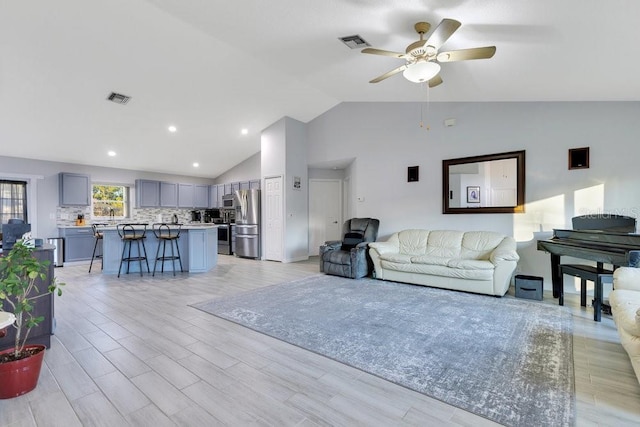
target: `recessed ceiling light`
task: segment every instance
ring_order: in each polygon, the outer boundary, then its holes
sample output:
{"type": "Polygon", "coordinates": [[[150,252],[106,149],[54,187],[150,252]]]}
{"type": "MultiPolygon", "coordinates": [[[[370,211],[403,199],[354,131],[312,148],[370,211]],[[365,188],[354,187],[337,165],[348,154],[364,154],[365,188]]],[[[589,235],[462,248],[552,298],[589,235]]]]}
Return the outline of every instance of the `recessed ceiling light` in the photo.
{"type": "Polygon", "coordinates": [[[193,163],[193,167],[195,167],[195,168],[199,167],[199,163],[195,162],[193,163]]]}
{"type": "Polygon", "coordinates": [[[108,151],[107,155],[108,153],[108,157],[109,156],[113,157],[116,156],[116,152],[114,151],[108,151]]]}
{"type": "Polygon", "coordinates": [[[168,127],[169,132],[174,133],[177,131],[177,127],[172,125],[168,127]]]}
{"type": "Polygon", "coordinates": [[[248,129],[244,128],[241,130],[241,134],[243,135],[247,135],[248,133],[248,129]]]}

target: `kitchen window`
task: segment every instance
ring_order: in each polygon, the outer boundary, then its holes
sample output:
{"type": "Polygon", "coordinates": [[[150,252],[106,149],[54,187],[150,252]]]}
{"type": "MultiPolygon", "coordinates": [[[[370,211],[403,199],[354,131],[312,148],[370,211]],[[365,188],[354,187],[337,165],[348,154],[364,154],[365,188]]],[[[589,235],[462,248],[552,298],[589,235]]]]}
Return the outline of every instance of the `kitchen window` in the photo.
{"type": "Polygon", "coordinates": [[[123,219],[128,217],[129,209],[129,187],[121,185],[105,184],[92,184],[92,217],[96,219],[123,219]]]}
{"type": "Polygon", "coordinates": [[[27,212],[27,182],[21,181],[0,180],[0,223],[5,224],[7,223],[9,219],[21,219],[26,223],[28,223],[27,212]]]}

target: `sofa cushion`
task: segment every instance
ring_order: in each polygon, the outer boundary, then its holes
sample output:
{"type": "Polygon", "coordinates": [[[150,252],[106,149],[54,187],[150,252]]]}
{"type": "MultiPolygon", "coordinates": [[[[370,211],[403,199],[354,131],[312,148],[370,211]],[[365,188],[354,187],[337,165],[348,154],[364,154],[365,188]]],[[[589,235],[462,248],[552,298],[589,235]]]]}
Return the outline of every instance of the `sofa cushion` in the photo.
{"type": "Polygon", "coordinates": [[[441,257],[429,255],[424,255],[420,256],[415,256],[411,257],[411,263],[422,264],[439,265],[446,266],[451,259],[450,257],[441,257]]]}
{"type": "Polygon", "coordinates": [[[505,236],[495,232],[477,231],[473,231],[464,233],[460,255],[461,258],[466,259],[489,260],[489,258],[494,249],[501,243],[505,236]]]}
{"type": "Polygon", "coordinates": [[[461,248],[461,245],[464,233],[459,231],[438,230],[440,231],[430,231],[425,254],[428,255],[443,257],[459,257],[461,248]]]}
{"type": "Polygon", "coordinates": [[[429,236],[429,231],[425,230],[405,230],[398,233],[399,249],[400,254],[415,255],[421,255],[425,254],[425,250],[427,245],[427,241],[429,236]]]}
{"type": "Polygon", "coordinates": [[[411,264],[412,260],[412,256],[410,255],[398,253],[388,253],[380,255],[380,260],[392,263],[407,264],[411,264]]]}
{"type": "Polygon", "coordinates": [[[451,259],[447,264],[448,267],[452,268],[470,270],[493,270],[495,266],[490,261],[469,259],[451,259]]]}
{"type": "Polygon", "coordinates": [[[381,265],[384,269],[409,273],[424,274],[435,276],[450,277],[475,280],[493,280],[493,269],[490,270],[486,269],[483,270],[479,269],[474,270],[470,269],[458,269],[440,265],[436,265],[412,263],[398,263],[382,260],[381,261],[381,265]]]}

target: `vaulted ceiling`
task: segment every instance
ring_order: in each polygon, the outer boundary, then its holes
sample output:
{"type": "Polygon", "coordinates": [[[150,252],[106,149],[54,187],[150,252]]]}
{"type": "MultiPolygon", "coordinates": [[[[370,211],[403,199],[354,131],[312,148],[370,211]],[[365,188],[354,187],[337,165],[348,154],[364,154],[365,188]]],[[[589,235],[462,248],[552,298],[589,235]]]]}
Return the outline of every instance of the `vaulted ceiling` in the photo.
{"type": "Polygon", "coordinates": [[[0,155],[22,157],[214,178],[260,150],[260,131],[285,115],[306,123],[341,102],[358,101],[425,101],[426,87],[407,81],[399,74],[374,85],[367,81],[404,63],[400,59],[363,54],[340,43],[339,37],[358,34],[374,47],[401,52],[418,37],[412,26],[419,21],[428,21],[434,27],[444,18],[456,19],[463,24],[444,45],[445,50],[492,45],[498,48],[493,59],[442,64],[443,84],[428,91],[430,101],[636,101],[640,99],[640,57],[638,53],[640,2],[632,0],[547,0],[525,1],[501,0],[272,0],[223,1],[219,0],[41,0],[3,1],[0,5],[0,155]],[[105,100],[112,91],[132,97],[125,106],[105,100]],[[171,125],[178,127],[174,134],[166,129],[171,125]],[[110,149],[118,155],[106,156],[110,149]]]}

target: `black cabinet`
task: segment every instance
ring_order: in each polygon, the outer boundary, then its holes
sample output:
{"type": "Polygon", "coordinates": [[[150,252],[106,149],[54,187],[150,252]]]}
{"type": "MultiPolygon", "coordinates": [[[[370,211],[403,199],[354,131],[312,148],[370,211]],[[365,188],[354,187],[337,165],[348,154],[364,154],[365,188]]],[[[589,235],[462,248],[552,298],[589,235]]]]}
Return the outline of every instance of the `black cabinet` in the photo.
{"type": "Polygon", "coordinates": [[[91,227],[78,227],[76,228],[63,228],[59,229],[59,236],[65,239],[64,249],[65,253],[65,262],[82,261],[91,259],[95,242],[92,229],[91,227]]]}
{"type": "Polygon", "coordinates": [[[62,172],[64,173],[59,173],[59,202],[60,206],[91,206],[91,183],[89,175],[62,172]]]}
{"type": "MultiPolygon", "coordinates": [[[[50,347],[50,337],[53,332],[53,326],[54,304],[53,295],[48,293],[47,287],[54,275],[53,258],[53,245],[47,245],[46,248],[39,248],[34,251],[33,256],[39,260],[48,260],[50,263],[47,272],[45,280],[37,279],[36,284],[40,294],[48,294],[34,300],[33,301],[34,308],[32,312],[35,317],[43,316],[44,320],[37,326],[33,327],[29,333],[28,343],[45,345],[46,347],[50,347]]],[[[0,339],[0,350],[14,347],[15,341],[15,328],[8,327],[6,336],[0,339]]],[[[38,290],[34,290],[33,296],[37,295],[38,290]]],[[[2,308],[2,303],[0,303],[0,308],[2,308]]]]}

